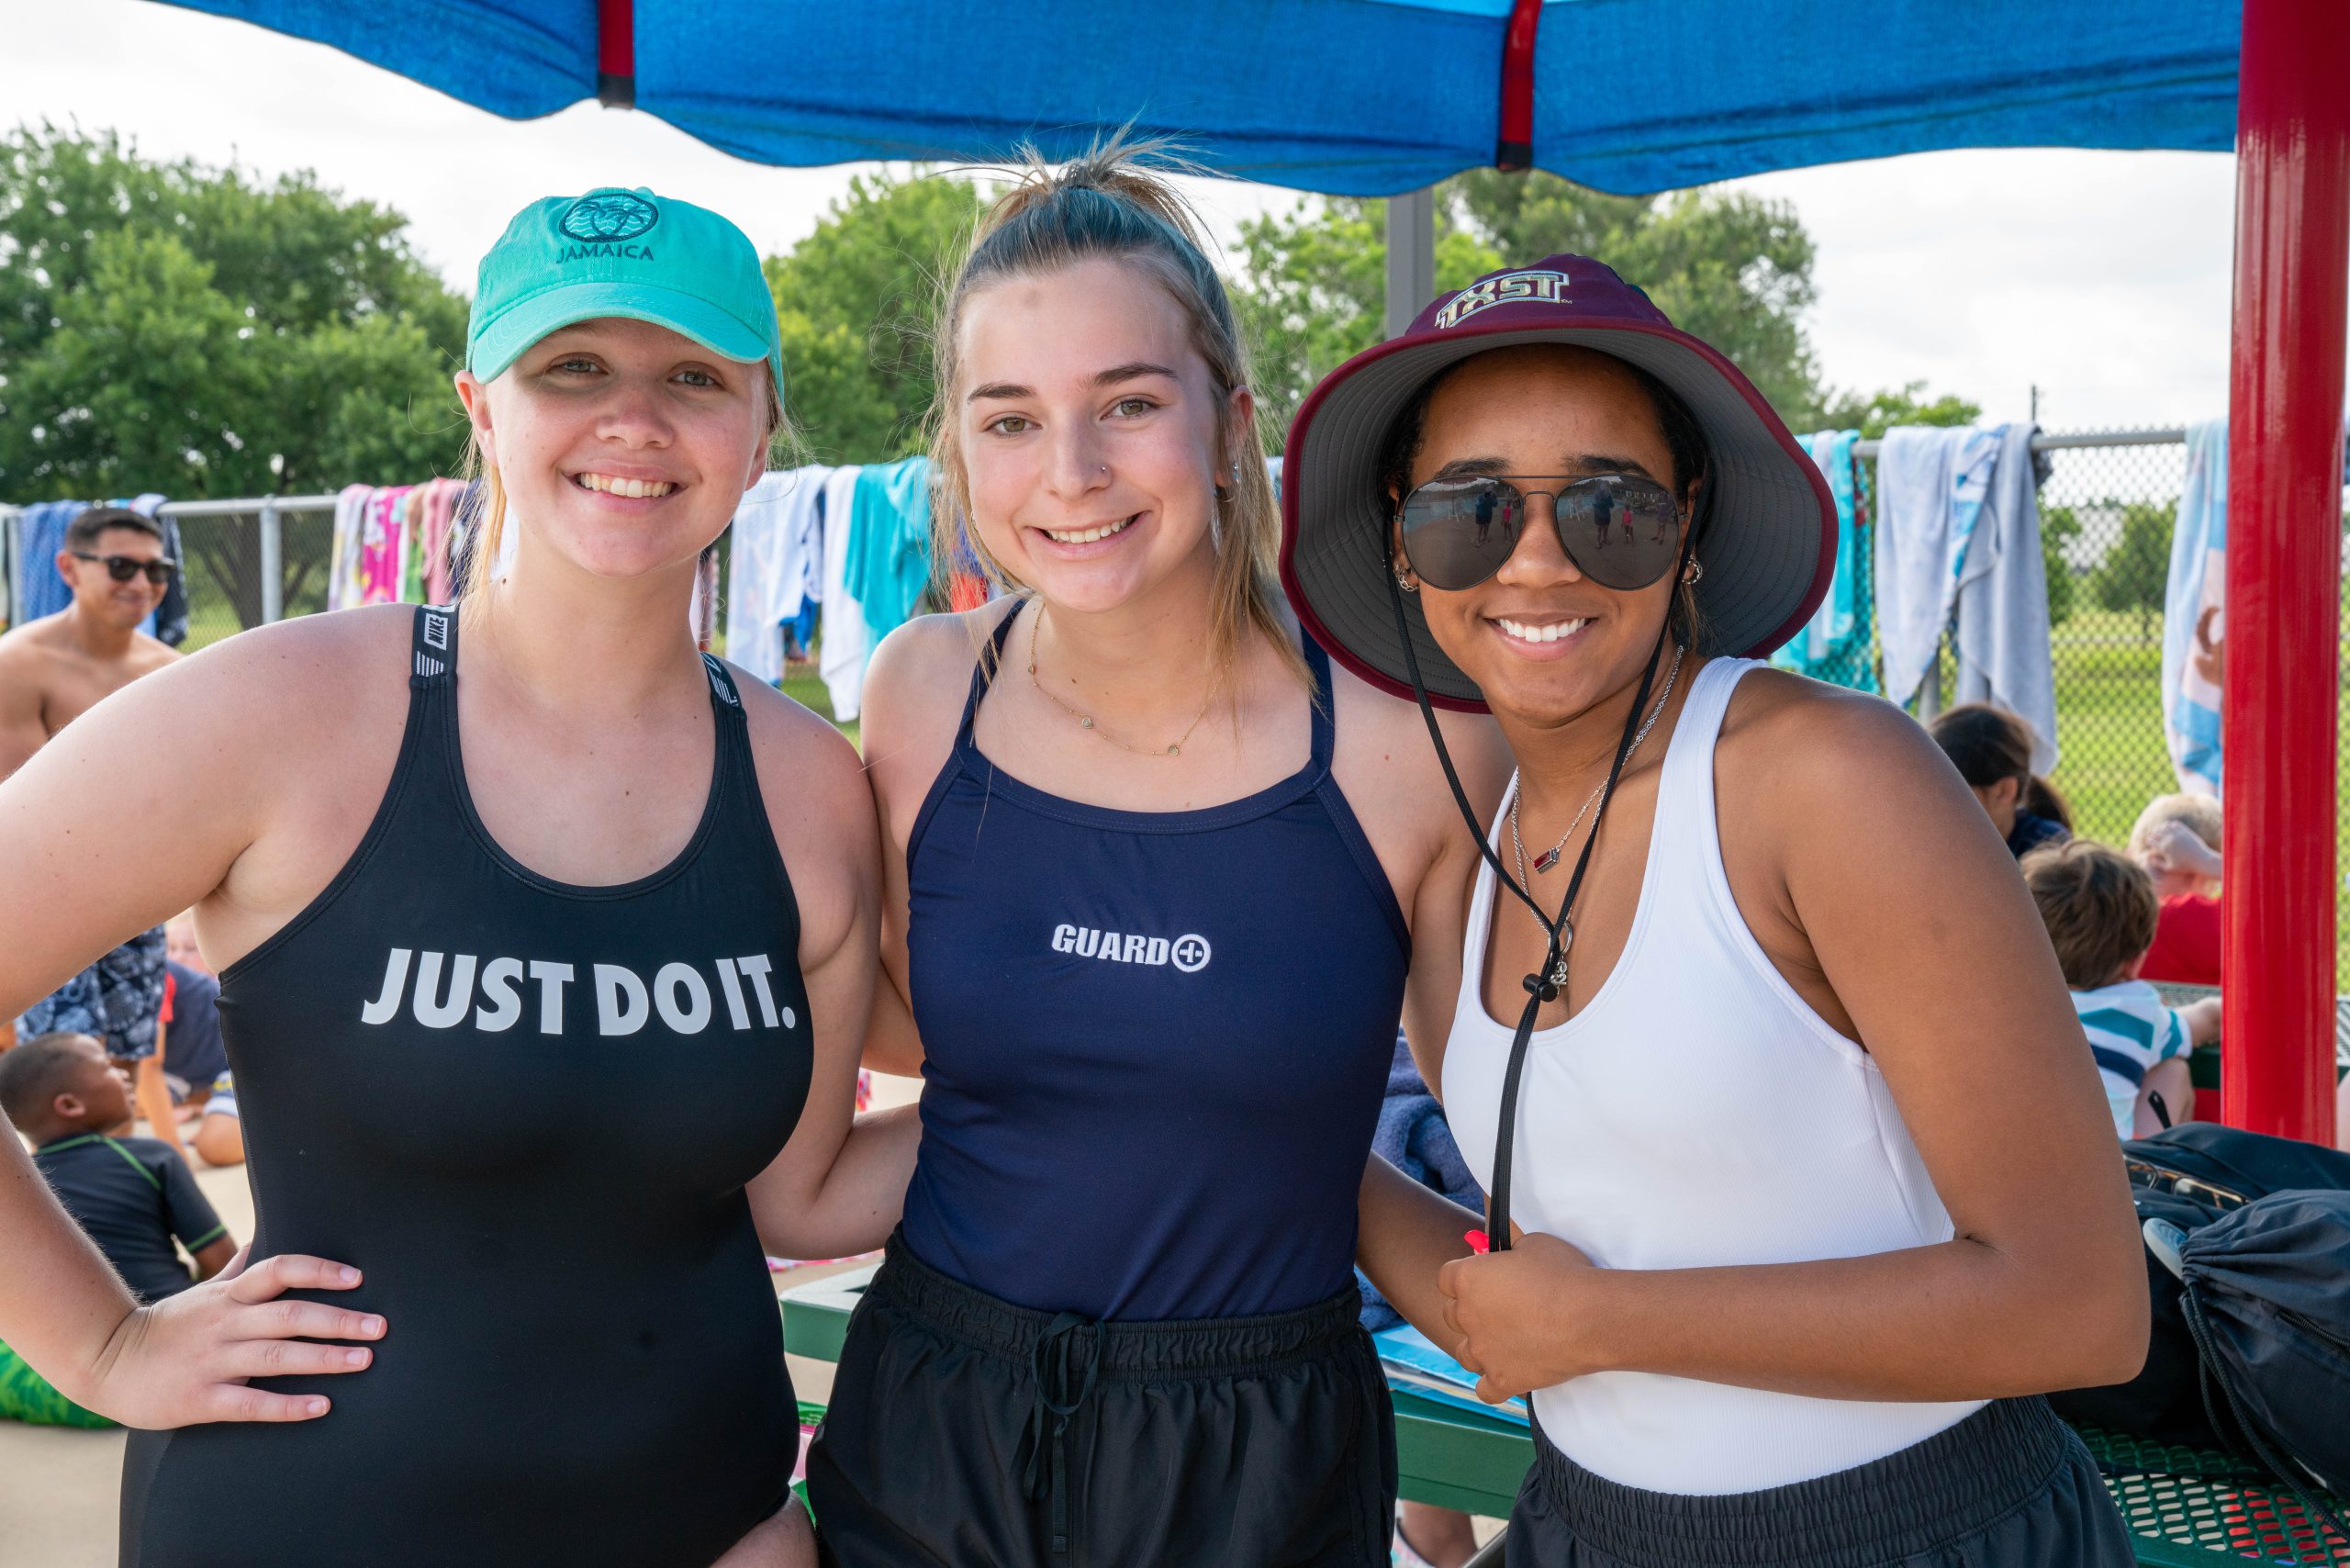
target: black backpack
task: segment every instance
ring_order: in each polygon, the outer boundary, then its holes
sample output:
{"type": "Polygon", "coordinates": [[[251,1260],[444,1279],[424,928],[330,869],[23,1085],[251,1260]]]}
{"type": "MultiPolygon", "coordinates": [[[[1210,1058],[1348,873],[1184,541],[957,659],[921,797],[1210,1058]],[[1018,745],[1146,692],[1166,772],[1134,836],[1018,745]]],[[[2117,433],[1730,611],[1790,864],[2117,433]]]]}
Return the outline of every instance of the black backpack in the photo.
{"type": "Polygon", "coordinates": [[[2067,1417],[2166,1441],[2222,1449],[2262,1464],[2295,1491],[2311,1480],[2339,1494],[2350,1493],[2350,1155],[2309,1144],[2194,1122],[2122,1146],[2139,1215],[2145,1225],[2153,1324],[2147,1365],[2127,1383],[2053,1394],[2052,1403],[2067,1417]]]}
{"type": "MultiPolygon", "coordinates": [[[[2163,1219],[2191,1236],[2233,1211],[2277,1192],[2350,1191],[2350,1155],[2307,1143],[2192,1121],[2121,1146],[2140,1220],[2163,1219]]],[[[2053,1394],[2051,1403],[2070,1420],[2099,1425],[2157,1440],[2210,1448],[2228,1446],[2227,1436],[2214,1427],[2203,1396],[2200,1360],[2181,1302],[2182,1282],[2150,1250],[2145,1257],[2154,1314],[2149,1352],[2143,1370],[2129,1383],[2053,1394]]]]}
{"type": "Polygon", "coordinates": [[[2311,1479],[2338,1495],[2350,1495],[2350,1191],[2286,1191],[2253,1201],[2185,1238],[2150,1236],[2150,1248],[2168,1239],[2176,1251],[2184,1316],[2198,1351],[2210,1419],[2232,1450],[2258,1459],[2289,1483],[2311,1479]]]}

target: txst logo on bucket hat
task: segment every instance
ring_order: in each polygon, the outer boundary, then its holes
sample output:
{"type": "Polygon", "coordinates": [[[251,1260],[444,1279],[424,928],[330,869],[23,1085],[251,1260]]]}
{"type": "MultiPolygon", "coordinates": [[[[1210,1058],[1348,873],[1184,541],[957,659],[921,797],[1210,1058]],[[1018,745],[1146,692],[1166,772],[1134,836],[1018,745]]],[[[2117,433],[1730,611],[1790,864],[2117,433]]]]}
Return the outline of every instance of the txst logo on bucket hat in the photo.
{"type": "Polygon", "coordinates": [[[1529,269],[1492,274],[1463,288],[1437,311],[1432,323],[1435,330],[1449,330],[1471,316],[1493,307],[1518,301],[1535,301],[1555,304],[1566,301],[1569,275],[1561,270],[1529,269]]]}

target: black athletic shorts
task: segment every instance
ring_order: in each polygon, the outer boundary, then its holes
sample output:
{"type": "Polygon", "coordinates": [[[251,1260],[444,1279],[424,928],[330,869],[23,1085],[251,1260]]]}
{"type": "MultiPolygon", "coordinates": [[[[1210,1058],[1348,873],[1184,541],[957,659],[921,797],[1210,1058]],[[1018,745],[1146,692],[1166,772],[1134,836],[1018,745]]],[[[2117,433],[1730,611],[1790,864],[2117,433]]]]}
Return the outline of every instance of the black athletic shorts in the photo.
{"type": "Polygon", "coordinates": [[[852,1319],[825,1420],[809,1457],[807,1484],[826,1568],[1377,1568],[1387,1563],[1397,1476],[1392,1406],[1353,1287],[1307,1309],[1259,1316],[1170,1322],[1102,1322],[1015,1307],[926,1268],[897,1240],[852,1319]]]}
{"type": "Polygon", "coordinates": [[[2131,1568],[2135,1559],[2129,1534],[2086,1448],[2039,1397],[1995,1402],[1944,1431],[1882,1459],[1823,1477],[1756,1492],[1716,1495],[1663,1494],[1625,1486],[1601,1478],[1559,1452],[1537,1428],[1537,1457],[1512,1514],[1505,1540],[1505,1568],[2131,1568]]]}

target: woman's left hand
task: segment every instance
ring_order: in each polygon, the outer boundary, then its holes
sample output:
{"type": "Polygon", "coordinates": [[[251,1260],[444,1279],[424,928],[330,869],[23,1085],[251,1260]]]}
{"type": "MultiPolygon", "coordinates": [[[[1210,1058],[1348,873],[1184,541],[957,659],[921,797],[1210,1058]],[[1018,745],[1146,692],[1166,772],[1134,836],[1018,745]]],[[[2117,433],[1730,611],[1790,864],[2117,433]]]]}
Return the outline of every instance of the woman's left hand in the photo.
{"type": "Polygon", "coordinates": [[[1458,1338],[1460,1362],[1479,1376],[1478,1397],[1494,1404],[1601,1369],[1577,1353],[1579,1343],[1588,1346],[1591,1291],[1599,1271],[1579,1249],[1554,1236],[1525,1233],[1513,1223],[1513,1246],[1506,1251],[1458,1259],[1440,1269],[1437,1286],[1445,1299],[1444,1320],[1458,1338]]]}

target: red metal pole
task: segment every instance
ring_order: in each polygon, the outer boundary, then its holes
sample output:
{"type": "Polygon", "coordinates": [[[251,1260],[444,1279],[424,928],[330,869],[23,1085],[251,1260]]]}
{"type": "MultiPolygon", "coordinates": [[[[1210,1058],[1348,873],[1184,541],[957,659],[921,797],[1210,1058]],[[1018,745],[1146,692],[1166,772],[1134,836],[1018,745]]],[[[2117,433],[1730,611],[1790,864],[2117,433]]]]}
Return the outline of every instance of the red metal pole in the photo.
{"type": "Polygon", "coordinates": [[[2329,1142],[2333,1136],[2337,710],[2345,306],[2350,299],[2350,8],[2339,0],[2244,0],[2240,76],[2225,632],[2224,794],[2225,920],[2222,1119],[2239,1128],[2329,1142]]]}

